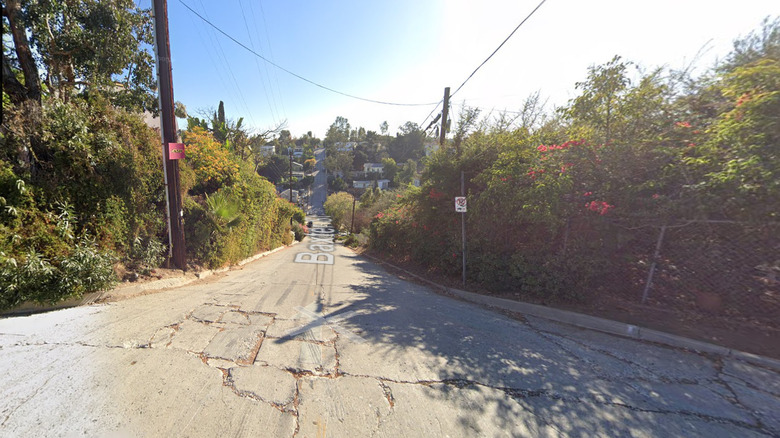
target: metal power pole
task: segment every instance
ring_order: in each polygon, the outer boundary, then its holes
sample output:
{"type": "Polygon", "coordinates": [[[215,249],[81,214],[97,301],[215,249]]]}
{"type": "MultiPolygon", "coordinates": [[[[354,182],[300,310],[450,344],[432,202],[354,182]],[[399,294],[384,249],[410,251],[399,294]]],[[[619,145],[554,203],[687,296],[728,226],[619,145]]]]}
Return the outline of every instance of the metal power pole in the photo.
{"type": "Polygon", "coordinates": [[[186,258],[184,234],[181,210],[182,204],[180,186],[178,160],[170,160],[168,144],[177,142],[176,125],[174,113],[174,104],[167,13],[167,0],[152,0],[154,20],[155,52],[157,59],[157,69],[159,92],[159,103],[161,126],[161,132],[168,226],[169,230],[169,264],[178,269],[186,270],[186,258]]]}

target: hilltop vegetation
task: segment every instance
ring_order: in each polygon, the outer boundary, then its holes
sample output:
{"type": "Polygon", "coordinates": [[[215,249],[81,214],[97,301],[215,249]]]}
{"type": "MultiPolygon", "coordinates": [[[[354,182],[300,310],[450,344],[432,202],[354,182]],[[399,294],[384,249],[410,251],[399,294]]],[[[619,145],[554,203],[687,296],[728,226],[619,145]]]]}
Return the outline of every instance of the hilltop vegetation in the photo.
{"type": "MultiPolygon", "coordinates": [[[[130,0],[114,0],[71,4],[5,2],[3,22],[3,50],[3,122],[0,131],[0,310],[28,301],[51,302],[112,287],[119,279],[116,272],[147,273],[165,262],[167,241],[160,134],[145,124],[142,117],[157,113],[153,69],[150,11],[138,9],[130,0]]],[[[188,159],[181,162],[184,217],[188,261],[215,268],[290,241],[290,217],[303,221],[303,211],[276,197],[275,187],[255,173],[255,146],[264,143],[263,135],[250,135],[240,124],[224,119],[224,108],[210,121],[198,121],[181,135],[188,146],[188,159]]]]}
{"type": "Polygon", "coordinates": [[[460,195],[460,171],[464,171],[468,208],[466,216],[469,283],[497,292],[508,291],[545,302],[559,300],[589,300],[608,294],[631,294],[638,302],[657,244],[665,267],[657,281],[677,281],[668,295],[693,302],[709,296],[719,307],[744,305],[761,314],[777,316],[780,300],[772,272],[780,271],[778,228],[780,209],[780,20],[766,21],[764,28],[734,43],[734,51],[719,65],[699,77],[663,68],[647,71],[619,57],[589,69],[584,80],[575,85],[578,95],[565,106],[549,113],[539,106],[539,95],[529,98],[518,113],[482,115],[477,108],[464,108],[447,144],[425,160],[421,187],[410,187],[391,196],[373,197],[392,204],[375,213],[362,198],[357,216],[373,213],[371,224],[363,228],[373,250],[402,261],[411,261],[439,274],[459,276],[461,267],[460,216],[454,213],[453,198],[460,195]]]}

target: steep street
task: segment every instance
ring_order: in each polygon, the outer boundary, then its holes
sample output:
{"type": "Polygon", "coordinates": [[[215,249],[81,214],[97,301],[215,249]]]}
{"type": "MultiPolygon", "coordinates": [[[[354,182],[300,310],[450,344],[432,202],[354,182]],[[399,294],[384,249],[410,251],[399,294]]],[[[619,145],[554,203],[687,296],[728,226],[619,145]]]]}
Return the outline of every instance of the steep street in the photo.
{"type": "Polygon", "coordinates": [[[58,436],[122,432],[134,436],[757,436],[780,434],[780,380],[774,372],[734,360],[714,358],[571,328],[537,319],[516,320],[436,294],[419,285],[400,280],[340,246],[335,246],[333,264],[294,263],[298,254],[307,252],[307,241],[209,281],[129,300],[0,321],[0,436],[58,436]]]}
{"type": "Polygon", "coordinates": [[[394,436],[777,436],[780,432],[780,377],[776,372],[733,359],[707,356],[579,329],[531,317],[516,319],[437,294],[425,287],[399,279],[334,241],[327,217],[312,216],[313,233],[302,242],[244,266],[183,287],[116,302],[0,320],[0,437],[40,436],[248,436],[303,437],[394,436]]]}

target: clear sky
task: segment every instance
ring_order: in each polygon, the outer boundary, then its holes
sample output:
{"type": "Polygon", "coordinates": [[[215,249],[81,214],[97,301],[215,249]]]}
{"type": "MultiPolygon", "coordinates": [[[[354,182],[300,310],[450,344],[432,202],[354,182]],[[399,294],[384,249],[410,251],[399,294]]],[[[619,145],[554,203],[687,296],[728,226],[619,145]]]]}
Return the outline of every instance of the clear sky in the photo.
{"type": "MultiPolygon", "coordinates": [[[[407,120],[420,124],[435,106],[391,106],[364,102],[327,91],[297,78],[264,62],[205,23],[182,4],[186,4],[226,33],[282,67],[321,85],[362,98],[399,103],[438,103],[447,85],[454,91],[537,5],[539,0],[168,0],[168,6],[175,99],[184,103],[191,115],[216,107],[224,100],[227,118],[245,117],[245,125],[256,131],[265,130],[284,120],[295,137],[310,131],[321,138],[338,115],[347,118],[352,126],[378,131],[382,121],[388,121],[391,134],[407,120]]],[[[575,82],[585,79],[588,66],[602,64],[617,54],[647,69],[662,66],[679,69],[690,64],[700,51],[696,71],[702,72],[730,51],[733,39],[759,28],[763,18],[780,15],[780,0],[548,0],[453,98],[455,112],[463,103],[488,110],[517,110],[528,95],[538,90],[551,108],[575,97],[575,82]]],[[[142,7],[150,7],[150,0],[135,0],[142,7]]]]}

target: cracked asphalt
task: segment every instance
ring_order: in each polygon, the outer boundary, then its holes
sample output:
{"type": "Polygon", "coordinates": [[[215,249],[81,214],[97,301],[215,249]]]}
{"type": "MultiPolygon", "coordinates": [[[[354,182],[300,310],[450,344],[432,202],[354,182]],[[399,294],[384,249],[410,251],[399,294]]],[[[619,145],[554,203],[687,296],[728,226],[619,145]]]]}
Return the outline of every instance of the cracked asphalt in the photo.
{"type": "MultiPolygon", "coordinates": [[[[531,316],[517,319],[438,294],[421,285],[405,281],[339,245],[328,247],[322,234],[234,270],[186,286],[126,300],[0,320],[0,437],[52,436],[227,437],[563,436],[752,437],[780,436],[780,372],[728,357],[708,356],[567,326],[531,316]],[[334,255],[318,264],[300,253],[320,251],[334,255]]],[[[327,218],[311,218],[325,235],[327,218]]]]}
{"type": "Polygon", "coordinates": [[[343,247],[334,246],[334,264],[294,263],[297,254],[308,250],[305,242],[206,281],[123,301],[0,320],[0,436],[272,436],[277,437],[428,436],[780,436],[780,379],[777,372],[731,358],[711,357],[571,327],[531,317],[516,319],[434,293],[425,287],[399,279],[343,247]]]}

